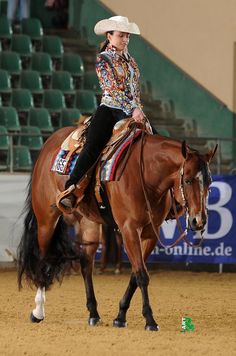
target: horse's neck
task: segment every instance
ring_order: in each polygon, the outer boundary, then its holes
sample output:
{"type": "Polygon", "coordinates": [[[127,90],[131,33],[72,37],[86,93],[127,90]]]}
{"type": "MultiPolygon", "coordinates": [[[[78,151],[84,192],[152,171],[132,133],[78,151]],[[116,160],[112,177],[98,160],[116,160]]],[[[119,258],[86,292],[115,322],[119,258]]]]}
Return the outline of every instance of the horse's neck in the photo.
{"type": "Polygon", "coordinates": [[[181,151],[181,143],[177,141],[157,136],[150,136],[148,135],[145,141],[143,153],[144,169],[144,179],[146,184],[156,189],[160,192],[166,191],[173,186],[176,179],[180,174],[180,170],[183,164],[183,157],[181,151]]]}

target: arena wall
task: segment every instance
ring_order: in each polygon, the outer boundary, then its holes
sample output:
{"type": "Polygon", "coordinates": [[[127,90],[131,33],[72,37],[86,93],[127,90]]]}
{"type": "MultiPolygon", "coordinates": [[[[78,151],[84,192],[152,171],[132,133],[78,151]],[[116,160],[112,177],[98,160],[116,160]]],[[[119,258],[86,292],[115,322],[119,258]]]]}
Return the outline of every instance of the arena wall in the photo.
{"type": "Polygon", "coordinates": [[[140,27],[143,37],[201,84],[227,105],[231,109],[235,111],[233,87],[235,78],[234,69],[234,45],[236,38],[236,2],[232,0],[186,0],[150,0],[146,1],[128,0],[101,0],[101,2],[114,12],[128,17],[132,21],[137,22],[140,27]]]}
{"type": "Polygon", "coordinates": [[[6,174],[0,173],[0,194],[1,198],[0,211],[0,263],[5,262],[9,262],[13,261],[20,238],[23,226],[23,217],[20,216],[23,208],[26,197],[26,189],[29,178],[29,174],[6,174]],[[6,248],[12,255],[6,252],[6,248]]]}

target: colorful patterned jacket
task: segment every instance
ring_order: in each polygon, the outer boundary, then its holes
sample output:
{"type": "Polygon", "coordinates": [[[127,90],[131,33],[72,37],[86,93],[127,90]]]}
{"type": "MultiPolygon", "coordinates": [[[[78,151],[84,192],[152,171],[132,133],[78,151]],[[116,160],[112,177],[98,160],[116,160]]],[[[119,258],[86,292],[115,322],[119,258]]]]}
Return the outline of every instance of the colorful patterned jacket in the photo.
{"type": "Polygon", "coordinates": [[[138,67],[134,59],[130,56],[128,52],[125,53],[125,58],[117,53],[115,48],[108,45],[105,51],[100,53],[97,57],[96,66],[96,70],[102,92],[102,96],[101,103],[109,107],[121,109],[128,115],[131,115],[135,107],[143,108],[140,101],[140,94],[139,77],[140,75],[138,67]]]}

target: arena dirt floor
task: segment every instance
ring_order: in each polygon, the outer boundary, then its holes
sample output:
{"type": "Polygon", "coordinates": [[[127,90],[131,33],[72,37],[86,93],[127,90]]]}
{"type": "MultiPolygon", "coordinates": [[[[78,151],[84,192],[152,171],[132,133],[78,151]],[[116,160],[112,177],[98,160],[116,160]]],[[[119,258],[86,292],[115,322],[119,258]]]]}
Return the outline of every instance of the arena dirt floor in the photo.
{"type": "Polygon", "coordinates": [[[129,279],[129,270],[117,276],[108,271],[106,274],[93,276],[102,324],[93,328],[87,325],[88,314],[85,305],[85,296],[82,278],[79,274],[65,278],[61,286],[57,284],[47,293],[46,306],[46,318],[41,324],[32,324],[29,320],[29,313],[34,307],[35,291],[25,287],[20,293],[16,285],[16,271],[0,271],[0,355],[35,355],[40,356],[45,355],[110,355],[182,355],[236,355],[236,274],[231,273],[219,274],[215,273],[195,272],[165,271],[151,271],[150,298],[154,314],[161,328],[159,332],[144,331],[144,320],[141,314],[141,298],[139,290],[135,296],[127,316],[128,327],[123,329],[112,328],[112,321],[117,313],[119,299],[123,294],[129,279]],[[195,327],[194,331],[181,332],[181,325],[182,317],[191,317],[195,327]]]}

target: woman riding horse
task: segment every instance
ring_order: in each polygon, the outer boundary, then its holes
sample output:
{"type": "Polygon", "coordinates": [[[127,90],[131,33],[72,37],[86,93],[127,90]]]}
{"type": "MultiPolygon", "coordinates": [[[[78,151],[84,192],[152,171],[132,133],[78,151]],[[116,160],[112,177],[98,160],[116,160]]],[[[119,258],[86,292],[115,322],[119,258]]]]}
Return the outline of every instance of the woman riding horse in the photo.
{"type": "MultiPolygon", "coordinates": [[[[192,230],[203,230],[207,219],[207,211],[206,204],[211,180],[209,164],[216,150],[211,150],[205,154],[192,150],[183,143],[172,139],[142,132],[141,137],[134,142],[124,169],[119,164],[113,180],[104,184],[114,220],[120,230],[125,249],[132,267],[132,274],[127,288],[120,302],[118,314],[112,324],[117,327],[126,327],[126,314],[135,291],[139,286],[142,296],[142,313],[146,321],[145,329],[158,331],[159,327],[154,318],[149,300],[148,290],[149,278],[146,266],[146,261],[156,245],[161,224],[168,218],[173,202],[181,206],[181,213],[185,212],[188,223],[192,230]]],[[[31,314],[31,321],[40,323],[44,318],[45,290],[49,289],[53,282],[63,276],[68,261],[74,258],[79,259],[85,284],[87,307],[89,311],[89,325],[95,325],[100,321],[93,285],[93,266],[94,258],[99,242],[99,224],[104,222],[99,211],[94,192],[96,182],[93,181],[86,196],[73,211],[74,218],[81,219],[80,226],[82,230],[79,252],[75,252],[63,229],[64,223],[62,212],[55,205],[55,199],[58,192],[63,190],[67,177],[51,171],[52,161],[62,143],[73,131],[73,126],[57,130],[45,143],[34,166],[28,192],[24,229],[18,251],[18,282],[21,287],[23,276],[38,288],[35,299],[36,307],[31,314]],[[90,221],[90,225],[86,224],[86,219],[90,221]]],[[[130,33],[139,33],[137,26],[129,23],[126,18],[116,17],[98,23],[95,28],[96,33],[108,33],[109,44],[105,53],[118,66],[114,70],[120,81],[113,84],[120,88],[113,97],[112,85],[113,69],[108,62],[100,57],[98,64],[101,77],[105,76],[103,101],[97,112],[109,114],[103,116],[95,115],[90,127],[87,142],[81,160],[88,160],[89,164],[80,164],[80,178],[96,158],[86,149],[93,146],[91,139],[95,136],[96,127],[101,133],[102,140],[98,134],[94,140],[99,140],[100,150],[111,132],[113,126],[121,117],[132,114],[136,121],[143,121],[143,114],[139,105],[138,87],[130,80],[138,75],[134,60],[125,51],[130,33]],[[117,100],[123,108],[116,106],[117,100]],[[121,96],[125,101],[118,101],[121,96]],[[112,48],[116,40],[116,48],[112,48]],[[126,77],[128,70],[130,77],[126,77]],[[126,95],[122,94],[124,88],[126,95]]],[[[73,185],[77,179],[76,172],[73,185]]]]}
{"type": "MultiPolygon", "coordinates": [[[[79,182],[89,169],[96,161],[103,148],[108,141],[112,134],[113,127],[118,121],[131,116],[137,122],[144,122],[144,115],[142,109],[140,98],[139,77],[139,72],[138,67],[135,61],[128,52],[128,46],[130,34],[140,35],[140,31],[138,27],[135,23],[130,23],[126,17],[118,16],[113,17],[99,21],[95,26],[94,30],[97,35],[106,35],[106,40],[103,44],[100,53],[97,57],[96,66],[96,70],[102,91],[102,97],[100,106],[98,107],[88,128],[85,145],[68,180],[65,185],[66,192],[60,203],[69,208],[73,207],[75,200],[73,193],[76,183],[79,182]]],[[[81,188],[77,202],[83,197],[84,185],[79,185],[81,188]]]]}

